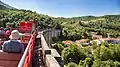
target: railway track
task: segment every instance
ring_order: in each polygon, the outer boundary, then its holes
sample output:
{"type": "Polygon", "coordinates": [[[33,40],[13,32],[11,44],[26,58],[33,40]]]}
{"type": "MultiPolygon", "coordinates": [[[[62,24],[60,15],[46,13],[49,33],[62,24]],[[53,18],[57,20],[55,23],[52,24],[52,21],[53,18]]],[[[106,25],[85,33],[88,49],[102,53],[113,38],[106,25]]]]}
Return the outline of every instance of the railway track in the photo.
{"type": "Polygon", "coordinates": [[[43,61],[42,59],[42,55],[41,51],[42,53],[41,49],[40,38],[36,38],[34,50],[33,52],[35,52],[33,54],[32,67],[44,67],[43,61]]]}

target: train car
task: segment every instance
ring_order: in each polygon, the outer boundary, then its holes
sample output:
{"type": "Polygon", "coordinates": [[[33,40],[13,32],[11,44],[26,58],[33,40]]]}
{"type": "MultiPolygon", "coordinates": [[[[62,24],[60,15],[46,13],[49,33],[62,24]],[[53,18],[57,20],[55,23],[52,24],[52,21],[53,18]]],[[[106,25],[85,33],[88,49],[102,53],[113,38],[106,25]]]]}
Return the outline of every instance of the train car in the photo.
{"type": "Polygon", "coordinates": [[[3,52],[1,49],[0,52],[0,67],[31,67],[32,57],[33,53],[32,55],[34,46],[35,39],[37,34],[36,33],[38,32],[35,32],[35,22],[30,22],[32,21],[28,22],[30,21],[26,22],[20,22],[19,30],[20,32],[26,34],[24,35],[20,38],[20,41],[24,44],[25,48],[24,46],[25,50],[23,54],[19,53],[13,53],[3,52]],[[32,32],[34,33],[31,33],[32,32]],[[21,61],[23,62],[20,62],[21,61]]]}

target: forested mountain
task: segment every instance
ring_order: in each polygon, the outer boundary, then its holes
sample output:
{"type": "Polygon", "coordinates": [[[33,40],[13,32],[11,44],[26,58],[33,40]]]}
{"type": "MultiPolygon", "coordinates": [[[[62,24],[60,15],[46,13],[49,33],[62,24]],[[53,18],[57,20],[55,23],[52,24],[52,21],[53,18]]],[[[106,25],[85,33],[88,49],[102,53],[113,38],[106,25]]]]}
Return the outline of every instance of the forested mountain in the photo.
{"type": "Polygon", "coordinates": [[[55,26],[54,23],[53,19],[50,17],[46,15],[35,13],[37,12],[33,12],[29,10],[21,10],[13,9],[11,10],[0,10],[0,20],[2,24],[0,25],[4,27],[5,27],[5,24],[9,22],[12,23],[14,23],[14,27],[16,27],[19,22],[22,21],[26,21],[33,20],[38,22],[42,29],[45,28],[51,28],[55,26]]]}
{"type": "Polygon", "coordinates": [[[1,0],[0,3],[0,10],[3,9],[1,10],[6,9],[16,9],[14,7],[8,6],[10,5],[3,3],[1,0]]]}
{"type": "Polygon", "coordinates": [[[62,30],[62,35],[67,39],[75,40],[78,39],[91,38],[91,32],[97,32],[97,34],[100,34],[104,36],[105,37],[109,37],[107,36],[114,37],[119,37],[120,35],[120,15],[108,15],[96,17],[94,16],[85,16],[79,17],[65,18],[61,17],[57,18],[51,17],[47,15],[39,14],[35,12],[33,12],[29,10],[21,10],[13,9],[15,10],[11,9],[13,10],[0,10],[0,21],[2,22],[2,26],[5,27],[5,25],[7,22],[14,23],[14,26],[15,28],[18,24],[18,22],[23,21],[28,21],[32,19],[33,20],[37,21],[41,27],[42,29],[49,28],[58,28],[62,30]]]}
{"type": "Polygon", "coordinates": [[[92,35],[89,34],[92,32],[97,32],[97,34],[100,34],[104,36],[102,37],[109,37],[107,36],[114,37],[119,37],[120,35],[120,15],[106,15],[104,16],[98,16],[100,17],[90,16],[77,17],[69,18],[57,18],[57,20],[61,22],[60,24],[62,25],[63,29],[63,37],[64,35],[66,39],[66,36],[69,40],[70,39],[74,40],[84,38],[82,39],[87,38],[88,38],[92,35]]]}
{"type": "Polygon", "coordinates": [[[5,9],[9,9],[7,7],[0,5],[0,9],[2,10],[5,9]]]}

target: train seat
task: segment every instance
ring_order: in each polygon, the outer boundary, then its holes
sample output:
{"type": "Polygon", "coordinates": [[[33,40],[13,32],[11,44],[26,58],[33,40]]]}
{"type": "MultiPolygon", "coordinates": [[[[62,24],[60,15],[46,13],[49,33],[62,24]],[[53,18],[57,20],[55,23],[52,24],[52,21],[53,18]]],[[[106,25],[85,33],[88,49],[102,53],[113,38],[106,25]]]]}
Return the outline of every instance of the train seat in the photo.
{"type": "Polygon", "coordinates": [[[18,64],[22,56],[22,54],[16,53],[11,53],[3,52],[1,49],[0,51],[0,67],[17,67],[18,64]]]}

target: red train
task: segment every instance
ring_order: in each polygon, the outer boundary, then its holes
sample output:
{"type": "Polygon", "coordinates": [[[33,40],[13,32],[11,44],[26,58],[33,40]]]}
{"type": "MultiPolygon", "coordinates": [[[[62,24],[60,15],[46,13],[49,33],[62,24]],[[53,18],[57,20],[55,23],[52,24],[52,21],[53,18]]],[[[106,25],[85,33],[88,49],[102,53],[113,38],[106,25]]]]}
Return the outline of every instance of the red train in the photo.
{"type": "Polygon", "coordinates": [[[25,32],[28,33],[26,32],[30,33],[30,32],[35,30],[37,23],[32,21],[27,21],[29,22],[20,22],[19,26],[20,24],[19,31],[25,33],[25,32]]]}
{"type": "Polygon", "coordinates": [[[22,33],[26,34],[20,38],[21,42],[24,44],[26,49],[25,50],[23,54],[16,53],[12,53],[2,52],[4,51],[0,50],[0,67],[31,67],[32,57],[33,50],[34,46],[34,43],[36,36],[37,35],[35,30],[36,26],[36,22],[30,21],[26,22],[20,22],[19,26],[20,24],[19,28],[15,28],[17,29],[22,33]]]}

